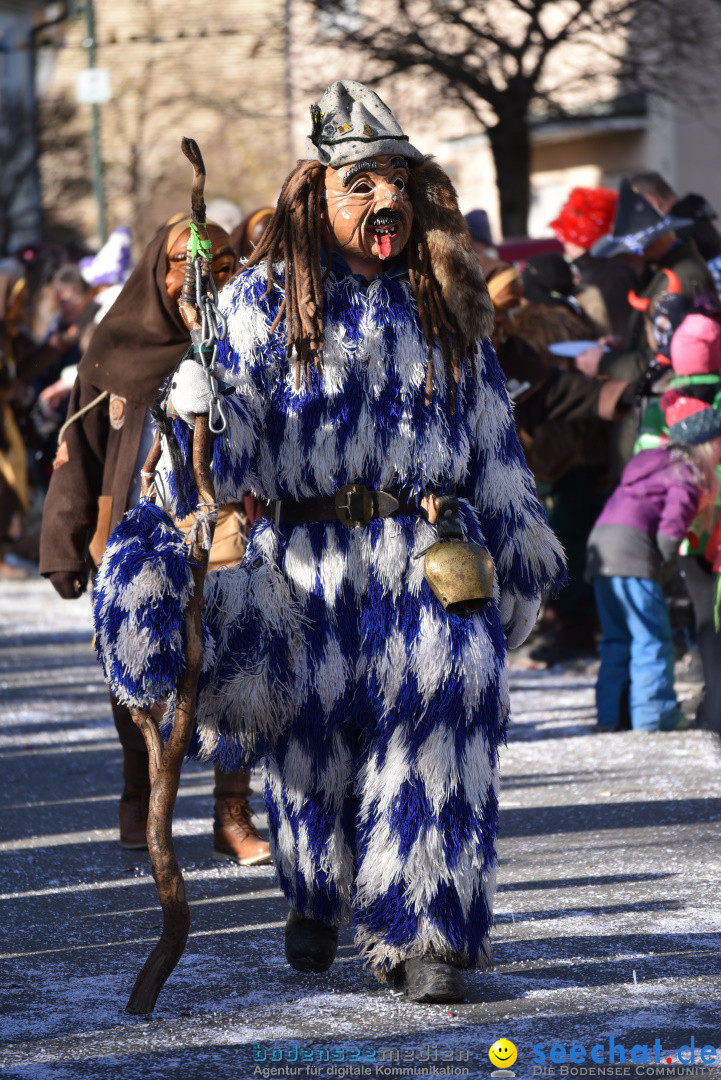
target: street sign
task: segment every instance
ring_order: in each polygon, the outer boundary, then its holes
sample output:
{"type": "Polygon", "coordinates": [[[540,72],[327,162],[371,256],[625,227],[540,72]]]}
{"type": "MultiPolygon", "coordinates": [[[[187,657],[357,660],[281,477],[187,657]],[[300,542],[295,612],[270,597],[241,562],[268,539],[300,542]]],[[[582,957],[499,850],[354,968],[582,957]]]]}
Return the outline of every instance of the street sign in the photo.
{"type": "Polygon", "coordinates": [[[90,67],[78,72],[76,76],[76,99],[79,104],[101,104],[111,100],[110,74],[108,68],[90,67]]]}

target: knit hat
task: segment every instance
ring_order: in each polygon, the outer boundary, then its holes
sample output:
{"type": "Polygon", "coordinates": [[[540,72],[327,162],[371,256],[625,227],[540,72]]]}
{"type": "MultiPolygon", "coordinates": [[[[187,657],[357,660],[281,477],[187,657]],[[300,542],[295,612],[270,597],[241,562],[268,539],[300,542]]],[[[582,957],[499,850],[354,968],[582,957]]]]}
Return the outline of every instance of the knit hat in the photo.
{"type": "Polygon", "coordinates": [[[621,181],[612,237],[603,237],[594,245],[591,254],[597,257],[608,258],[623,252],[642,255],[649,246],[662,235],[675,229],[693,224],[691,219],[676,218],[670,215],[661,216],[642,194],[634,189],[630,181],[625,178],[621,181]]]}
{"type": "Polygon", "coordinates": [[[677,390],[671,390],[662,395],[659,403],[664,411],[668,436],[671,441],[684,443],[690,445],[698,445],[721,436],[721,413],[711,406],[695,398],[685,396],[677,390]]]}
{"type": "Polygon", "coordinates": [[[612,230],[619,195],[611,189],[602,187],[592,188],[579,187],[571,190],[567,200],[561,208],[556,219],[549,223],[559,240],[573,243],[587,250],[598,240],[612,230]]]}
{"type": "Polygon", "coordinates": [[[695,375],[708,374],[721,371],[721,327],[717,321],[703,314],[691,313],[685,317],[673,335],[670,346],[670,353],[673,369],[678,375],[695,375]]]}
{"type": "Polygon", "coordinates": [[[493,244],[487,212],[482,209],[474,209],[465,215],[465,220],[470,232],[472,239],[492,248],[493,244]]]}
{"type": "Polygon", "coordinates": [[[358,161],[373,155],[394,154],[418,162],[423,160],[423,154],[412,145],[390,110],[375,92],[359,82],[348,80],[339,80],[327,88],[319,103],[311,105],[312,131],[307,142],[307,158],[335,168],[358,161]]]}

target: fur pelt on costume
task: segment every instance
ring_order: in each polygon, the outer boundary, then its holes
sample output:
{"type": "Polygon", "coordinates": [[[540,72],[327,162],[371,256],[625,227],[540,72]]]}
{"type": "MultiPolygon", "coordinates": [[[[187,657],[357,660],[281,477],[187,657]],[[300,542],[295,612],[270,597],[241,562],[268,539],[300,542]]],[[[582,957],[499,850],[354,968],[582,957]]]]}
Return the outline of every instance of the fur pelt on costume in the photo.
{"type": "Polygon", "coordinates": [[[414,229],[427,240],[432,271],[441,288],[444,301],[455,319],[463,335],[470,341],[477,341],[490,336],[493,332],[494,311],[477,257],[472,249],[467,225],[459,209],[455,190],[448,175],[430,156],[426,156],[423,162],[412,167],[409,184],[414,213],[414,229]]]}

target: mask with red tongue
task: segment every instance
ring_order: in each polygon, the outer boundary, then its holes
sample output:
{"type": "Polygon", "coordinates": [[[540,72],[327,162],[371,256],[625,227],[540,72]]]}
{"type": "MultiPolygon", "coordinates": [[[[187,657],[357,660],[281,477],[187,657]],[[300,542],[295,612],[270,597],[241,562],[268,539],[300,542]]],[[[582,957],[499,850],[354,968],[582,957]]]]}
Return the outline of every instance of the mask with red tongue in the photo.
{"type": "Polygon", "coordinates": [[[366,227],[372,233],[374,241],[373,245],[377,252],[378,257],[383,260],[389,258],[392,252],[393,242],[397,237],[399,227],[402,223],[403,217],[400,211],[394,209],[389,211],[381,211],[371,216],[366,227]]]}
{"type": "Polygon", "coordinates": [[[376,246],[378,250],[379,257],[384,260],[390,256],[391,252],[391,238],[386,234],[382,234],[376,233],[376,246]]]}
{"type": "Polygon", "coordinates": [[[391,155],[378,155],[337,168],[326,167],[324,220],[326,225],[326,240],[329,246],[343,255],[353,272],[369,278],[383,272],[385,261],[403,252],[410,237],[413,218],[412,206],[407,189],[409,166],[405,158],[391,155]]]}

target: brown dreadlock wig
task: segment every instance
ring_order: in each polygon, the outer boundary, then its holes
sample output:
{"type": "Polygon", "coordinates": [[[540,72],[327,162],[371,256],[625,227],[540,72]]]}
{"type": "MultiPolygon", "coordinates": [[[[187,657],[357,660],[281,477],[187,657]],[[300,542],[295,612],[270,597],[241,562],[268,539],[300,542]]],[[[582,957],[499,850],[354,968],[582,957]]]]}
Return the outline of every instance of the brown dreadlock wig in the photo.
{"type": "MultiPolygon", "coordinates": [[[[440,345],[448,380],[450,409],[454,409],[454,388],[460,377],[462,361],[467,358],[475,374],[475,350],[477,339],[489,336],[493,328],[493,308],[478,260],[471,247],[467,226],[458,207],[456,193],[448,176],[429,156],[418,164],[410,163],[409,190],[414,212],[413,229],[407,248],[410,283],[418,305],[421,326],[428,346],[426,404],[430,403],[433,391],[433,349],[436,342],[440,345]]],[[[313,362],[321,375],[324,337],[321,210],[326,168],[317,161],[300,161],[283,185],[275,214],[247,265],[252,266],[266,261],[269,293],[275,283],[284,287],[285,295],[272,329],[276,328],[285,314],[287,327],[287,354],[295,359],[296,389],[304,366],[308,377],[313,362]],[[274,281],[273,263],[284,262],[284,283],[274,281]]]]}

